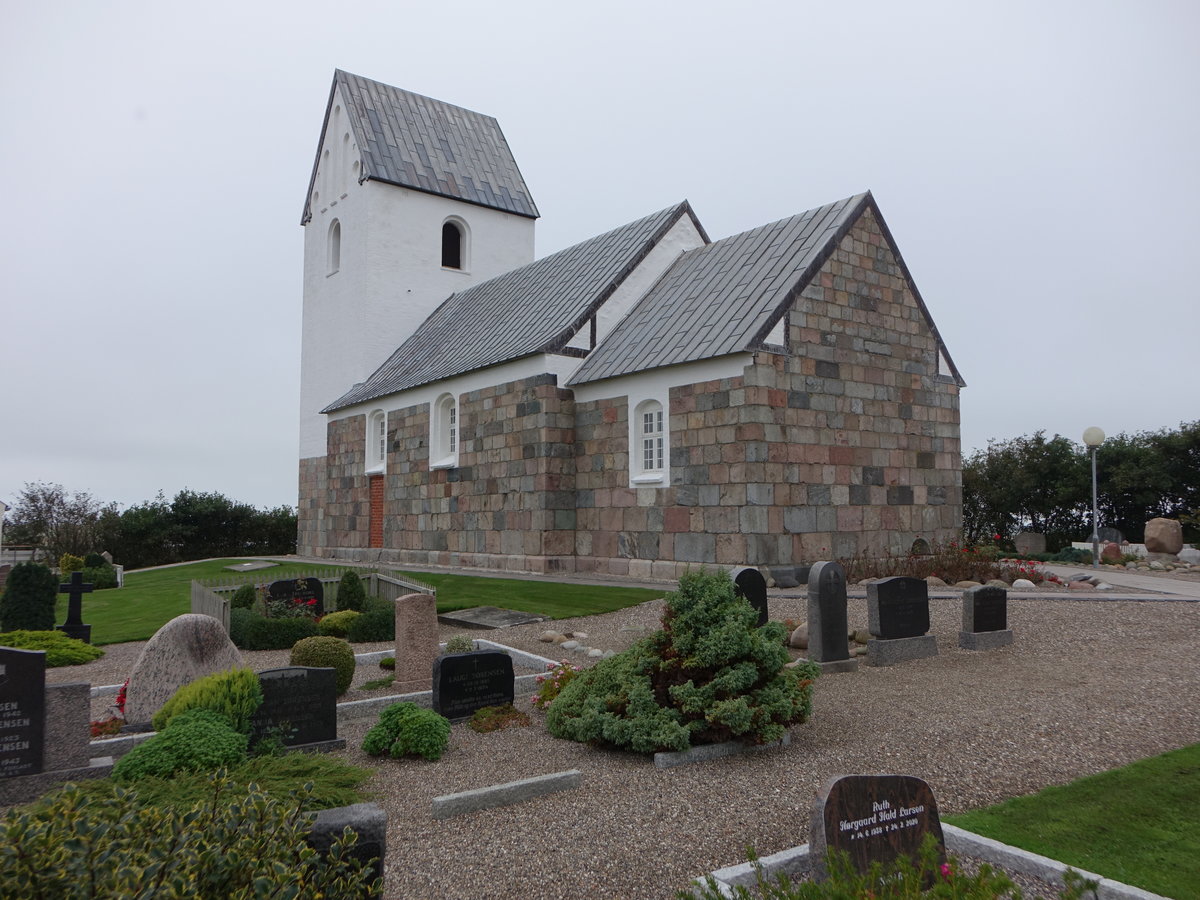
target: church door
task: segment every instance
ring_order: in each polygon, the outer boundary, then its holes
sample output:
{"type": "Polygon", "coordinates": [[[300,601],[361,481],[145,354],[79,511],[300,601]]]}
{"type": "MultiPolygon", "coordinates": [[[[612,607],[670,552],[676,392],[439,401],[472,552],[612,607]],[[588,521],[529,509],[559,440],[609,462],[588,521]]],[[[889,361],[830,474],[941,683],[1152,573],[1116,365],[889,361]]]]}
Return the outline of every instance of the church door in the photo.
{"type": "Polygon", "coordinates": [[[381,473],[369,476],[369,548],[383,548],[384,477],[381,473]]]}

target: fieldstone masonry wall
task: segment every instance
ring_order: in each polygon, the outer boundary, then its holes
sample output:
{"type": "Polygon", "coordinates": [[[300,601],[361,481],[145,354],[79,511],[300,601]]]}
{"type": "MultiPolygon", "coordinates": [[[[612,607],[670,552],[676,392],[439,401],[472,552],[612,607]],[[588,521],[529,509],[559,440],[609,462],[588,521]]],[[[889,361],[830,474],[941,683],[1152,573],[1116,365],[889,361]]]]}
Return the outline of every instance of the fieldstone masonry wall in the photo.
{"type": "Polygon", "coordinates": [[[318,547],[314,491],[325,493],[325,554],[397,562],[673,578],[691,564],[779,565],[886,550],[905,551],[918,536],[930,542],[951,539],[961,526],[961,465],[957,382],[938,371],[938,343],[887,238],[869,208],[787,312],[788,353],[758,352],[742,376],[675,387],[669,396],[670,487],[629,488],[628,406],[626,396],[579,403],[550,374],[473,392],[459,398],[459,466],[430,470],[428,405],[390,412],[383,551],[368,551],[368,485],[364,474],[364,416],[331,422],[323,487],[318,464],[301,467],[301,548],[318,547]]]}

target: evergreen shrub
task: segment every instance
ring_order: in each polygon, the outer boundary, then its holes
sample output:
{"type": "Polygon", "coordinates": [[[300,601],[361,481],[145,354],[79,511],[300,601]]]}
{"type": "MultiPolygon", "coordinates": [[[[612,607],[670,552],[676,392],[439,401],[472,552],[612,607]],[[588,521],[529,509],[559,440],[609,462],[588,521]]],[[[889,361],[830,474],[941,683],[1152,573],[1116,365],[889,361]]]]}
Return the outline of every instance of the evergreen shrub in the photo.
{"type": "Polygon", "coordinates": [[[83,582],[92,584],[95,590],[112,589],[118,587],[118,582],[115,568],[107,564],[97,567],[84,567],[81,571],[83,582]]]}
{"type": "Polygon", "coordinates": [[[247,645],[249,632],[254,619],[259,618],[250,610],[233,607],[230,611],[230,622],[229,635],[232,642],[241,649],[250,649],[247,645]]]}
{"type": "Polygon", "coordinates": [[[1093,555],[1091,551],[1068,546],[1060,550],[1051,556],[1051,560],[1057,562],[1064,562],[1068,564],[1073,564],[1092,563],[1093,555]]]}
{"type": "Polygon", "coordinates": [[[261,704],[263,697],[258,677],[249,667],[214,673],[191,682],[179,688],[175,693],[153,716],[152,723],[155,730],[160,732],[168,728],[175,717],[193,709],[201,708],[214,712],[222,716],[230,727],[243,734],[249,734],[251,719],[261,704]]]}
{"type": "Polygon", "coordinates": [[[356,610],[340,610],[325,616],[317,623],[321,634],[342,638],[347,637],[349,628],[352,622],[362,614],[356,610]]]}
{"type": "Polygon", "coordinates": [[[60,576],[65,580],[69,580],[70,575],[76,571],[80,571],[84,568],[85,562],[83,558],[69,553],[65,553],[60,556],[58,566],[60,576]]]}
{"type": "Polygon", "coordinates": [[[422,708],[411,702],[401,702],[389,706],[381,713],[379,722],[368,731],[363,744],[363,750],[371,756],[391,755],[394,759],[409,756],[419,756],[431,761],[440,759],[448,745],[451,724],[447,719],[429,709],[422,708]]]}
{"type": "Polygon", "coordinates": [[[291,648],[290,665],[322,668],[331,666],[336,672],[337,694],[341,695],[348,689],[353,680],[356,664],[353,648],[343,639],[331,636],[313,636],[299,641],[291,648]]]}
{"type": "Polygon", "coordinates": [[[382,888],[368,868],[348,855],[356,836],[339,837],[325,856],[306,845],[313,815],[305,813],[308,790],[297,790],[285,800],[274,799],[255,787],[234,786],[220,773],[212,777],[203,799],[185,810],[144,802],[138,789],[118,789],[106,797],[73,785],[56,792],[39,804],[11,809],[0,821],[0,896],[17,900],[44,898],[126,897],[197,898],[204,900],[259,897],[288,897],[294,900],[379,896],[382,888]]]}
{"type": "Polygon", "coordinates": [[[227,717],[210,709],[192,708],[173,717],[165,730],[135,747],[119,759],[112,772],[112,778],[119,782],[133,781],[143,777],[168,777],[178,772],[215,771],[220,768],[235,766],[246,758],[248,737],[232,728],[227,717]]]}
{"type": "Polygon", "coordinates": [[[15,565],[9,573],[4,591],[0,598],[0,631],[28,630],[35,631],[53,631],[55,624],[55,605],[59,581],[49,568],[39,563],[25,562],[15,565]]]}
{"type": "Polygon", "coordinates": [[[449,638],[444,649],[445,654],[470,652],[475,649],[473,639],[465,635],[456,635],[449,638]]]}
{"type": "Polygon", "coordinates": [[[347,635],[348,639],[353,643],[379,642],[395,640],[395,608],[393,603],[376,597],[368,597],[361,614],[350,624],[347,635]]]}
{"type": "Polygon", "coordinates": [[[350,610],[363,611],[367,600],[366,591],[358,574],[351,569],[344,573],[339,582],[336,599],[338,611],[350,610]]]}
{"type": "Polygon", "coordinates": [[[56,630],[43,631],[18,630],[0,634],[0,644],[17,649],[44,651],[46,655],[45,665],[49,668],[90,663],[104,655],[104,650],[79,640],[68,637],[64,632],[56,630]]]}
{"type": "Polygon", "coordinates": [[[102,567],[110,565],[106,559],[99,553],[92,551],[85,555],[83,566],[85,568],[93,568],[102,567]]]}
{"type": "Polygon", "coordinates": [[[231,605],[231,609],[250,609],[253,607],[258,594],[255,584],[248,583],[240,586],[233,594],[230,601],[231,605]]]}
{"type": "Polygon", "coordinates": [[[812,682],[820,672],[814,664],[805,662],[794,668],[783,668],[789,659],[781,623],[770,622],[758,629],[756,610],[736,593],[726,573],[691,572],[681,577],[678,591],[668,595],[661,629],[622,653],[601,661],[566,684],[549,708],[546,727],[554,736],[645,753],[684,750],[691,746],[737,739],[750,745],[781,740],[788,726],[806,721],[811,713],[812,682]]]}
{"type": "Polygon", "coordinates": [[[241,649],[256,650],[277,650],[290,649],[297,641],[318,635],[319,629],[315,620],[307,617],[283,618],[268,618],[252,614],[246,625],[245,646],[241,649]]]}

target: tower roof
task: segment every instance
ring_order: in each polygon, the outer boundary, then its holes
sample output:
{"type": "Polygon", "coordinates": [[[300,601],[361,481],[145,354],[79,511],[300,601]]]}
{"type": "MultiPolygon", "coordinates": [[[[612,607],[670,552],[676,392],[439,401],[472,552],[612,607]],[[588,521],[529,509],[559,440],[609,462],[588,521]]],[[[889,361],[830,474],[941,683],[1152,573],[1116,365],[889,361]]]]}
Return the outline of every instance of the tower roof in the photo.
{"type": "Polygon", "coordinates": [[[533,218],[540,216],[507,142],[495,118],[339,70],[335,72],[301,224],[309,222],[311,198],[330,114],[339,88],[346,107],[348,121],[361,156],[361,180],[375,180],[533,218]]]}

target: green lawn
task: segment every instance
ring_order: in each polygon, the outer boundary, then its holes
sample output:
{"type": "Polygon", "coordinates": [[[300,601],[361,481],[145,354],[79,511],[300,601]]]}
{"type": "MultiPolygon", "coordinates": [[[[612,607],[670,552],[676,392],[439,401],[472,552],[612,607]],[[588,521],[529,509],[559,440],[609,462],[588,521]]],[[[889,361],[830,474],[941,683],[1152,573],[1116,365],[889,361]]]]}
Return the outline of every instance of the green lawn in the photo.
{"type": "Polygon", "coordinates": [[[1200,743],[1120,768],[1005,802],[992,807],[946,818],[952,824],[1067,864],[1179,900],[1200,897],[1200,765],[1200,743]]]}
{"type": "MultiPolygon", "coordinates": [[[[190,582],[194,579],[241,578],[241,574],[226,572],[224,568],[240,560],[221,559],[126,574],[124,588],[93,592],[83,596],[83,621],[92,625],[92,642],[99,645],[149,639],[156,630],[172,618],[190,611],[190,582]]],[[[427,573],[411,573],[414,578],[437,587],[439,612],[490,605],[560,618],[609,612],[663,596],[665,591],[427,573]]],[[[339,567],[291,563],[253,573],[266,581],[301,572],[340,571],[339,567]]],[[[65,621],[67,602],[66,595],[60,595],[57,608],[57,622],[65,621]]]]}

